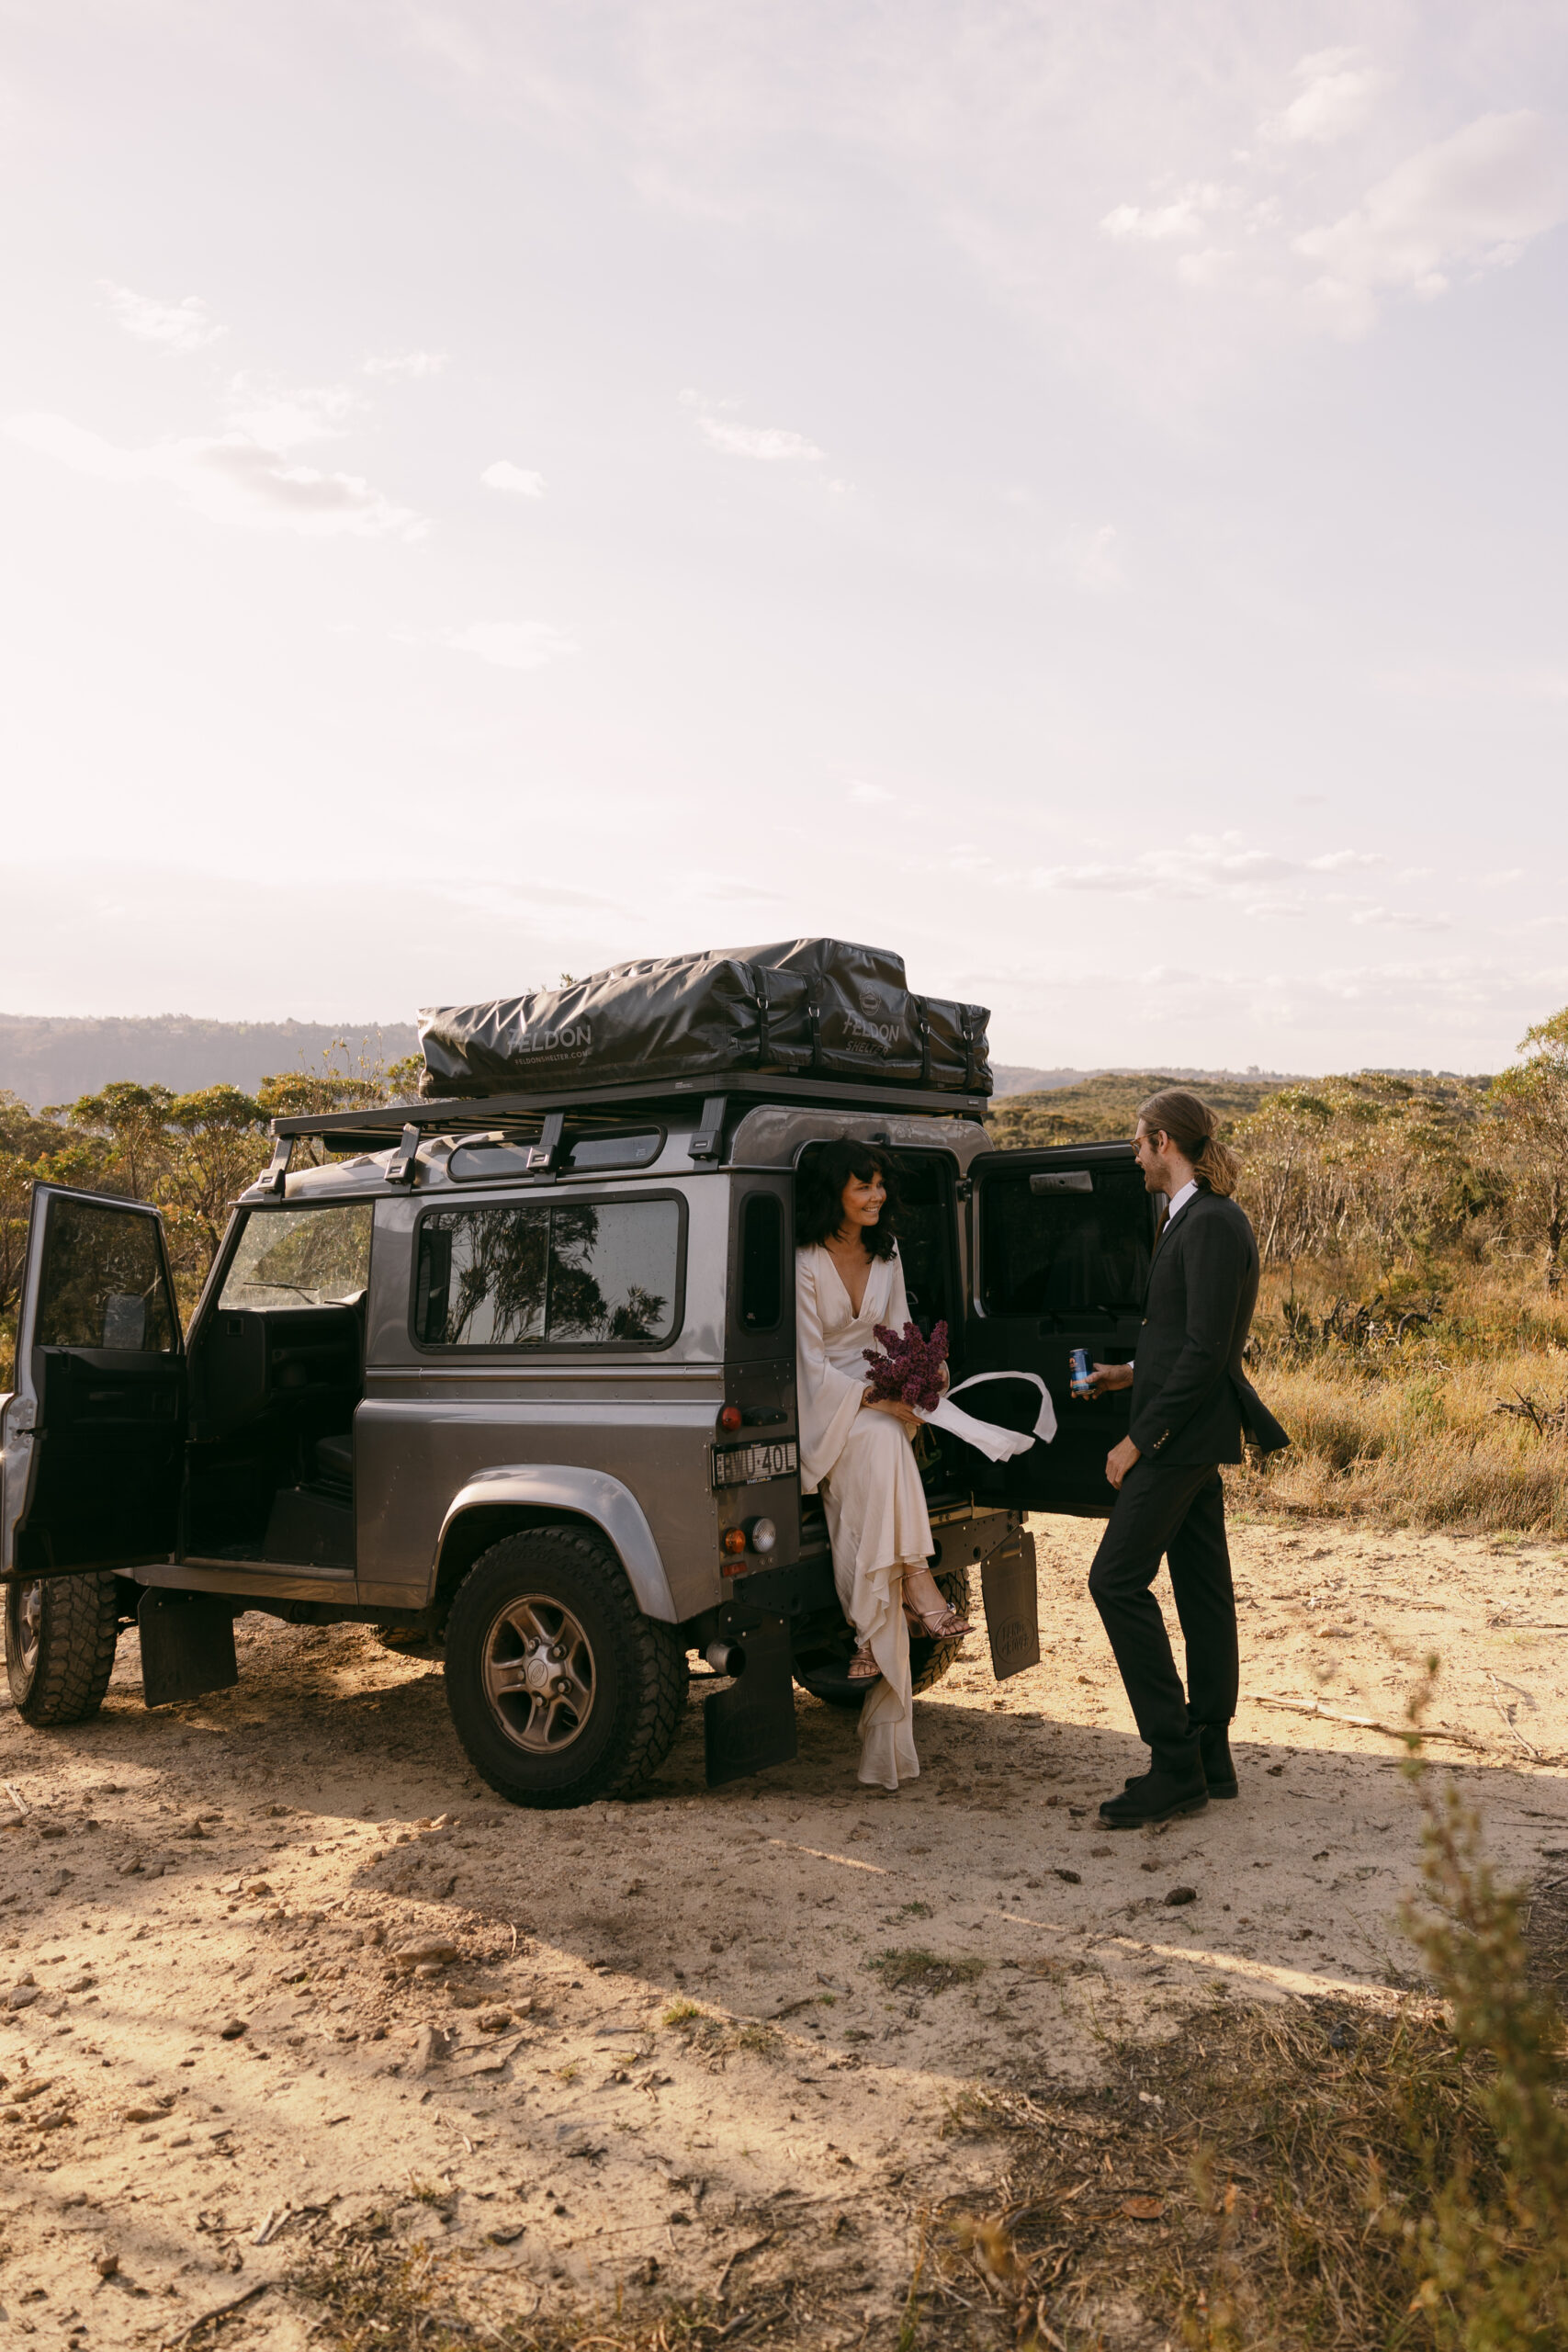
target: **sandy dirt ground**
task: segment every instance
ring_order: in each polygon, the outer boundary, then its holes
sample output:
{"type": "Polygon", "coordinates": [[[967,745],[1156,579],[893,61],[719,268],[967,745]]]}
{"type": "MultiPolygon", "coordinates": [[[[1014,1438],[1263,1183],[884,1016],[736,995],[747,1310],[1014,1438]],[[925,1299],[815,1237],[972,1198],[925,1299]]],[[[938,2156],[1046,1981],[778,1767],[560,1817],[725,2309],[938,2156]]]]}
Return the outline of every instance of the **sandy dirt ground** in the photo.
{"type": "MultiPolygon", "coordinates": [[[[1394,1738],[1260,1702],[1269,1696],[1396,1724],[1427,1650],[1444,1659],[1433,1723],[1465,1736],[1431,1751],[1483,1807],[1493,1853],[1520,1881],[1568,1857],[1568,1562],[1559,1546],[1244,1523],[1234,1529],[1244,1654],[1239,1800],[1157,1833],[1100,1834],[1093,1808],[1144,1760],[1084,1583],[1095,1527],[1038,1521],[1043,1664],[998,1688],[982,1641],[918,1711],[923,1777],[891,1799],[856,1785],[853,1718],[799,1696],[799,1761],[710,1795],[703,1787],[699,1685],[670,1760],[638,1801],[547,1815],[509,1810],[475,1781],[449,1727],[436,1660],[394,1654],[363,1629],[304,1630],[243,1619],[236,1690],[149,1714],[130,1635],[99,1719],[47,1735],[0,1711],[0,1772],[27,1815],[0,1831],[0,2344],[295,2346],[334,2340],[299,2272],[402,2250],[479,2331],[554,2309],[606,2313],[702,2296],[733,2336],[765,2319],[771,2342],[893,2345],[922,2215],[986,2192],[1000,2161],[981,2132],[952,2129],[976,2085],[1060,2089],[1094,2083],[1113,2041],[1173,2035],[1214,1999],[1281,2003],[1328,1992],[1385,2004],[1416,1979],[1397,1910],[1415,1876],[1418,1815],[1394,1738]]],[[[1159,2346],[1133,2309],[1106,2319],[1105,2343],[1159,2346]]]]}

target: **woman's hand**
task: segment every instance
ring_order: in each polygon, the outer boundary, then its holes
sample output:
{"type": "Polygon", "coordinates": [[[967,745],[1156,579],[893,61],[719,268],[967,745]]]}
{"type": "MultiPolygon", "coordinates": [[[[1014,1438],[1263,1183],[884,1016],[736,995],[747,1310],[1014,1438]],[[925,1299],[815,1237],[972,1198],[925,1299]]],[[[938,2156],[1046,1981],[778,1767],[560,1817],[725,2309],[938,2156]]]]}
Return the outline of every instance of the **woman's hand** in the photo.
{"type": "Polygon", "coordinates": [[[889,1414],[899,1420],[911,1433],[922,1426],[919,1417],[912,1408],[897,1399],[874,1399],[868,1395],[863,1398],[863,1408],[889,1414]]]}

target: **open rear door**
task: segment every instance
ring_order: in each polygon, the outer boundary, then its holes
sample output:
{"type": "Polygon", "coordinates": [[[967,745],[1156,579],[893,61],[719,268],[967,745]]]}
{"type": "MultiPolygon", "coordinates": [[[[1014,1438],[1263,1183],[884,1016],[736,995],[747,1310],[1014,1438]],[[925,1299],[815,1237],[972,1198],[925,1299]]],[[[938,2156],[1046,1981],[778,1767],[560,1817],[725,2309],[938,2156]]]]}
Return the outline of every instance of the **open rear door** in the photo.
{"type": "MultiPolygon", "coordinates": [[[[1037,1373],[1045,1380],[1056,1410],[1058,1435],[1004,1464],[976,1464],[976,1498],[1017,1509],[1105,1515],[1114,1497],[1103,1473],[1106,1453],[1128,1431],[1129,1391],[1085,1403],[1070,1396],[1070,1355],[1080,1345],[1093,1363],[1129,1362],[1135,1354],[1159,1201],[1146,1193],[1129,1145],[1106,1145],[987,1152],[971,1162],[971,1290],[964,1337],[964,1373],[1012,1369],[1037,1373]]],[[[1010,1424],[1031,1427],[1037,1400],[1020,1384],[1010,1424]]],[[[980,1390],[960,1401],[998,1420],[1004,1415],[987,1399],[1007,1392],[980,1390]]]]}
{"type": "Polygon", "coordinates": [[[0,1421],[0,1582],[112,1567],[169,1556],[175,1545],[186,1419],[185,1358],[161,1221],[155,1210],[119,1200],[39,1184],[33,1195],[17,1330],[17,1385],[0,1421]]]}

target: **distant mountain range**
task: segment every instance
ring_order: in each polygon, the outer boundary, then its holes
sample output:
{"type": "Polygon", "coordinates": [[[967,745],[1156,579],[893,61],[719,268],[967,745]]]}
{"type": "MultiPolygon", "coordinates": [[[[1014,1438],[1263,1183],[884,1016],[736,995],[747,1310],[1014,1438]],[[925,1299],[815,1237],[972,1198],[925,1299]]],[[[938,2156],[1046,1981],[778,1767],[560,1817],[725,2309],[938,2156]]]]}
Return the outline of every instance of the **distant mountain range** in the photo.
{"type": "Polygon", "coordinates": [[[181,1093],[227,1082],[252,1092],[265,1076],[299,1070],[321,1071],[327,1064],[345,1074],[365,1064],[393,1063],[418,1051],[417,1031],[408,1023],[227,1023],[180,1016],[130,1018],[62,1018],[0,1015],[0,1089],[12,1091],[34,1107],[73,1100],[116,1080],[163,1084],[181,1093]]]}
{"type": "MultiPolygon", "coordinates": [[[[32,1107],[72,1101],[117,1080],[163,1084],[180,1093],[224,1082],[253,1091],[265,1075],[297,1070],[353,1069],[361,1064],[393,1063],[418,1052],[416,1029],[410,1023],[225,1023],[184,1016],[78,1018],[0,1015],[0,1089],[19,1096],[32,1107]]],[[[995,1091],[998,1097],[1077,1087],[1095,1079],[1137,1074],[1140,1066],[1043,1069],[996,1064],[995,1091]]],[[[1249,1069],[1247,1073],[1182,1069],[1164,1071],[1166,1078],[1192,1083],[1247,1080],[1282,1083],[1287,1074],[1249,1069]]]]}
{"type": "MultiPolygon", "coordinates": [[[[1046,1069],[993,1063],[994,1094],[998,1097],[1077,1087],[1093,1080],[1144,1075],[1145,1064],[1046,1069]]],[[[1161,1068],[1161,1082],[1178,1082],[1190,1085],[1227,1085],[1244,1081],[1262,1087],[1299,1082],[1303,1075],[1249,1068],[1247,1071],[1184,1067],[1161,1068]]]]}

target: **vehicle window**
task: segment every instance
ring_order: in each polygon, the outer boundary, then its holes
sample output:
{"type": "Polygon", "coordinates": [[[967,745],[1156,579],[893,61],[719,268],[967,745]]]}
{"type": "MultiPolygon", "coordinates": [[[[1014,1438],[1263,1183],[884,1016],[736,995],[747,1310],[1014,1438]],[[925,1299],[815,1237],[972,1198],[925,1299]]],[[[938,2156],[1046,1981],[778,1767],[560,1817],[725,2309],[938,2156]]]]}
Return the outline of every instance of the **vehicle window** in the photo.
{"type": "Polygon", "coordinates": [[[36,1345],[169,1353],[176,1344],[177,1324],[164,1273],[155,1218],[144,1211],[56,1197],[49,1204],[35,1329],[36,1345]]]}
{"type": "Polygon", "coordinates": [[[580,1137],[571,1144],[567,1160],[573,1170],[648,1166],[658,1158],[664,1140],[662,1128],[620,1135],[580,1137]]]}
{"type": "Polygon", "coordinates": [[[993,1316],[1057,1313],[1087,1306],[1134,1307],[1143,1296],[1152,1246],[1150,1206],[1141,1176],[1135,1169],[1095,1167],[1091,1190],[1042,1193],[1032,1190],[1030,1172],[987,1172],[981,1181],[981,1295],[986,1311],[993,1316]]]}
{"type": "Polygon", "coordinates": [[[740,1249],[740,1324],[745,1330],[761,1332],[776,1329],[782,1317],[784,1292],[783,1261],[784,1226],[782,1202],[773,1193],[754,1192],[746,1197],[742,1209],[740,1249]]]}
{"type": "Polygon", "coordinates": [[[368,1287],[373,1219],[373,1204],[366,1202],[312,1207],[252,1211],[243,1230],[220,1293],[220,1306],[257,1310],[293,1306],[337,1303],[353,1298],[368,1287]]]}
{"type": "Polygon", "coordinates": [[[489,1141],[462,1145],[454,1149],[447,1163],[447,1172],[452,1182],[461,1183],[513,1178],[527,1172],[532,1146],[526,1142],[511,1144],[489,1141]]]}
{"type": "Polygon", "coordinates": [[[675,1335],[680,1267],[681,1204],[670,1198],[643,1202],[526,1204],[433,1211],[420,1224],[414,1315],[415,1336],[427,1347],[496,1348],[545,1344],[625,1346],[663,1344],[675,1335]]]}

